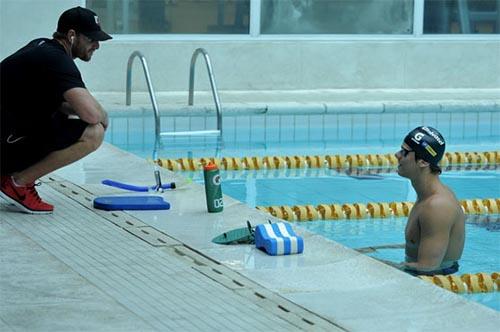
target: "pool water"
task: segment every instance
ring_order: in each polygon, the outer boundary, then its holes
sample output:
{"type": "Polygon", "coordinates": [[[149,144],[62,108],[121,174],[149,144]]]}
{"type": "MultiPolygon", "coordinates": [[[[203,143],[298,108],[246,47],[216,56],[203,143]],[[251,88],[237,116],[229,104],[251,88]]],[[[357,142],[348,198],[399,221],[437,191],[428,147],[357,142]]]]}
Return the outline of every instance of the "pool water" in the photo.
{"type": "MultiPolygon", "coordinates": [[[[243,202],[252,207],[259,206],[284,205],[316,205],[324,203],[356,203],[406,201],[412,201],[416,200],[416,195],[409,181],[395,173],[382,173],[371,176],[355,176],[327,169],[308,169],[310,170],[264,171],[227,171],[222,173],[222,186],[223,192],[243,202]]],[[[483,171],[454,171],[444,172],[441,177],[443,183],[453,189],[458,199],[500,198],[500,172],[493,170],[485,170],[483,171]]],[[[201,172],[185,172],[197,182],[202,182],[202,176],[201,172]]]]}

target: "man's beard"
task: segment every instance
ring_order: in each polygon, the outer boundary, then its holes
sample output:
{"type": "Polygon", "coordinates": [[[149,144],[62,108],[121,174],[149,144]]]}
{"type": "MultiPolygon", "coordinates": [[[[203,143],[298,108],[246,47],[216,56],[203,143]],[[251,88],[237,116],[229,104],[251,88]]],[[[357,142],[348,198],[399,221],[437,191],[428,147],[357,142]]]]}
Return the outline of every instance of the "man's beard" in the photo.
{"type": "Polygon", "coordinates": [[[85,62],[89,62],[91,60],[91,56],[92,56],[90,52],[86,52],[86,51],[79,48],[79,45],[74,45],[72,51],[72,53],[75,58],[79,58],[81,60],[85,62]]]}

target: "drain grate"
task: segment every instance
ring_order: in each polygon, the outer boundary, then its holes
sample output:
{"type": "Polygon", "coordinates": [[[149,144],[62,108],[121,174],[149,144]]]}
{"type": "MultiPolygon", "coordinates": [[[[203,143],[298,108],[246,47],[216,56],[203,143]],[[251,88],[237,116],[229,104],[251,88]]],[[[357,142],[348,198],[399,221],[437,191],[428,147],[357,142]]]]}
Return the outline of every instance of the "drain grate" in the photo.
{"type": "Polygon", "coordinates": [[[165,234],[152,227],[147,226],[145,227],[129,227],[125,228],[126,231],[132,234],[153,246],[156,247],[166,246],[181,245],[181,243],[177,241],[165,234]]]}

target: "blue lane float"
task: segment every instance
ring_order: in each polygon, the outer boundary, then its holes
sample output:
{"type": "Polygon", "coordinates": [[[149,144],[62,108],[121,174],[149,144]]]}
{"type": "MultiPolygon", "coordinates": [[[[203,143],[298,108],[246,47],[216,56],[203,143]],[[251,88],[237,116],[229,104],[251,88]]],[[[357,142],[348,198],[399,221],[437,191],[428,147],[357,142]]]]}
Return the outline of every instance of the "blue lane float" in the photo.
{"type": "Polygon", "coordinates": [[[267,254],[275,256],[278,255],[282,255],[299,254],[303,252],[304,246],[303,238],[297,235],[293,230],[290,224],[281,222],[278,223],[257,225],[255,231],[255,244],[258,249],[264,250],[267,254]]]}

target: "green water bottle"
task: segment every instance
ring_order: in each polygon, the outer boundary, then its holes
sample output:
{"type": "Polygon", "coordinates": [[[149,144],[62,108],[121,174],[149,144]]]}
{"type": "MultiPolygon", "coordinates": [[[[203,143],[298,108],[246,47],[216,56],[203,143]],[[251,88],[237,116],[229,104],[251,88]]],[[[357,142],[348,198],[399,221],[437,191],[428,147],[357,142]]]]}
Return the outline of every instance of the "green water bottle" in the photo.
{"type": "Polygon", "coordinates": [[[221,212],[223,209],[223,202],[221,185],[221,181],[218,167],[214,163],[210,163],[204,166],[204,173],[205,189],[207,206],[208,212],[212,213],[217,212],[221,212]]]}

